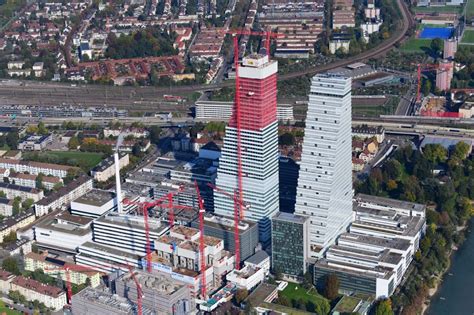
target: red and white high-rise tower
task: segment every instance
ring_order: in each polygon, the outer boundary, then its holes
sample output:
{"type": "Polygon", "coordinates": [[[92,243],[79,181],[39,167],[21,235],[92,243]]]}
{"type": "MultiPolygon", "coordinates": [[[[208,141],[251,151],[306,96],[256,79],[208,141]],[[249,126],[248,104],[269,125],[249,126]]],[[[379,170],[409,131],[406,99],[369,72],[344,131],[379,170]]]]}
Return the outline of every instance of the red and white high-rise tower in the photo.
{"type": "MultiPolygon", "coordinates": [[[[261,243],[265,247],[270,245],[271,229],[271,223],[270,219],[279,209],[278,150],[278,125],[276,113],[277,99],[277,62],[270,60],[267,55],[253,54],[243,58],[241,65],[237,69],[237,85],[236,98],[233,114],[226,129],[226,133],[216,181],[216,185],[230,194],[237,190],[239,197],[250,208],[242,210],[241,216],[248,220],[259,222],[259,238],[261,243]]],[[[221,194],[216,194],[214,202],[215,213],[232,217],[234,210],[234,201],[221,194]]]]}

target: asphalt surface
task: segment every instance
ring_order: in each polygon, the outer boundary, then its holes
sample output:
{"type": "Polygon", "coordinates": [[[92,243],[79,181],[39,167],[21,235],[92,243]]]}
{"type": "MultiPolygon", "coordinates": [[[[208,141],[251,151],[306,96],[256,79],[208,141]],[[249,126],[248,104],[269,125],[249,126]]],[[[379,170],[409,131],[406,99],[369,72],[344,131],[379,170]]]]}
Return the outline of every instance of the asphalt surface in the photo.
{"type": "MultiPolygon", "coordinates": [[[[79,106],[107,106],[121,108],[126,108],[138,111],[162,111],[187,112],[189,104],[169,103],[164,103],[162,98],[164,94],[187,94],[218,89],[235,84],[230,81],[207,85],[172,86],[166,87],[130,87],[95,85],[75,85],[59,83],[26,81],[1,81],[0,86],[0,105],[25,105],[62,106],[66,105],[79,106]]],[[[366,51],[356,56],[341,60],[328,64],[310,68],[300,71],[286,74],[279,76],[278,80],[282,81],[306,75],[311,75],[323,72],[339,67],[348,65],[355,62],[362,62],[374,58],[382,56],[392,49],[394,45],[403,41],[407,31],[414,23],[406,5],[403,0],[396,0],[401,9],[402,17],[399,30],[395,32],[393,36],[374,48],[366,51]]]]}

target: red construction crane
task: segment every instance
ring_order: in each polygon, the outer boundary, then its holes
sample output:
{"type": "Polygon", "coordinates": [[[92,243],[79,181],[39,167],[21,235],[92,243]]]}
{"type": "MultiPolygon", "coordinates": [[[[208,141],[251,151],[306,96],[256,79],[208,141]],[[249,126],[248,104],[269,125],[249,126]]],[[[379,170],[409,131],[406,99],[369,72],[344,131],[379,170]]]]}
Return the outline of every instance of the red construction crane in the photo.
{"type": "Polygon", "coordinates": [[[180,186],[178,190],[179,191],[171,192],[167,194],[161,198],[150,202],[140,202],[132,201],[125,199],[123,201],[124,204],[128,204],[137,205],[142,213],[144,218],[145,231],[146,243],[146,258],[147,264],[146,271],[151,272],[152,267],[151,246],[151,242],[149,233],[148,210],[156,206],[163,206],[168,209],[169,223],[171,229],[174,225],[174,209],[192,209],[194,208],[182,205],[173,205],[172,201],[174,196],[178,194],[184,190],[184,186],[180,186]],[[162,205],[167,201],[170,203],[168,204],[162,205]]]}
{"type": "Polygon", "coordinates": [[[135,274],[132,268],[128,263],[127,266],[131,276],[134,281],[137,288],[137,303],[138,309],[137,313],[138,315],[142,315],[143,313],[142,309],[142,305],[143,291],[141,286],[135,275],[135,274]]]}
{"type": "Polygon", "coordinates": [[[206,285],[206,265],[204,249],[205,248],[204,239],[204,218],[205,210],[204,203],[201,197],[200,191],[196,180],[195,182],[195,187],[197,195],[199,206],[199,229],[200,233],[199,248],[200,252],[201,286],[201,295],[203,299],[205,299],[207,290],[206,285]]]}
{"type": "MultiPolygon", "coordinates": [[[[65,272],[66,277],[67,297],[67,303],[71,305],[72,293],[72,286],[70,278],[70,271],[85,272],[100,272],[100,271],[91,267],[81,265],[73,264],[68,264],[64,266],[56,268],[45,268],[44,270],[46,274],[54,272],[57,273],[65,272]]],[[[108,269],[111,268],[118,269],[123,268],[128,270],[135,283],[137,287],[137,305],[138,309],[137,311],[137,315],[142,315],[142,305],[143,291],[140,284],[136,278],[132,267],[127,262],[127,265],[120,264],[100,265],[95,266],[108,269]]]]}
{"type": "Polygon", "coordinates": [[[234,201],[234,231],[235,253],[235,262],[236,260],[235,266],[238,271],[240,268],[240,247],[239,230],[238,225],[241,218],[239,211],[239,209],[248,208],[249,206],[240,199],[235,189],[233,195],[224,190],[215,186],[209,182],[207,185],[216,191],[223,194],[234,201]]]}

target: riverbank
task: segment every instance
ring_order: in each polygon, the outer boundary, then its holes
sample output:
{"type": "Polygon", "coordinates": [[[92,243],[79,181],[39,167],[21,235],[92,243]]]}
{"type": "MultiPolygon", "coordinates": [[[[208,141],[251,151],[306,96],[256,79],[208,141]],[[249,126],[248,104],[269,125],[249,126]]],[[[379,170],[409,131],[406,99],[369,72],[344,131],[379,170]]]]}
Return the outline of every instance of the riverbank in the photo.
{"type": "MultiPolygon", "coordinates": [[[[469,248],[474,242],[474,234],[470,233],[470,229],[473,219],[471,219],[469,224],[465,224],[465,225],[457,228],[457,233],[463,233],[465,237],[467,232],[469,237],[465,239],[463,243],[457,245],[457,248],[454,244],[449,254],[449,260],[446,268],[436,282],[434,287],[429,289],[428,295],[422,307],[422,314],[431,314],[433,315],[442,314],[444,313],[437,310],[432,308],[441,307],[446,307],[445,302],[451,297],[445,298],[446,292],[442,292],[445,286],[446,286],[447,276],[451,276],[455,273],[458,274],[459,272],[452,269],[456,269],[458,261],[463,259],[459,257],[463,252],[469,252],[473,248],[469,248]]],[[[445,289],[449,294],[450,289],[445,289]]],[[[465,290],[464,286],[461,290],[465,290]]],[[[449,305],[447,308],[450,309],[449,305]]],[[[461,276],[462,278],[462,271],[461,276]]]]}

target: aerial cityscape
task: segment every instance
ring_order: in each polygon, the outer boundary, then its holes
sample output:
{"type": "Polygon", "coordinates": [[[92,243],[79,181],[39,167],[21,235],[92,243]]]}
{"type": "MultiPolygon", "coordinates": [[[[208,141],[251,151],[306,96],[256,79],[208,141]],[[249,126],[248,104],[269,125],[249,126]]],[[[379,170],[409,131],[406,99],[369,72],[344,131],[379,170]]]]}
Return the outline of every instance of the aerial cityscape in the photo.
{"type": "Polygon", "coordinates": [[[474,314],[472,299],[474,235],[471,231],[474,211],[474,0],[71,0],[0,0],[0,314],[129,315],[245,314],[318,315],[455,315],[474,314]]]}

